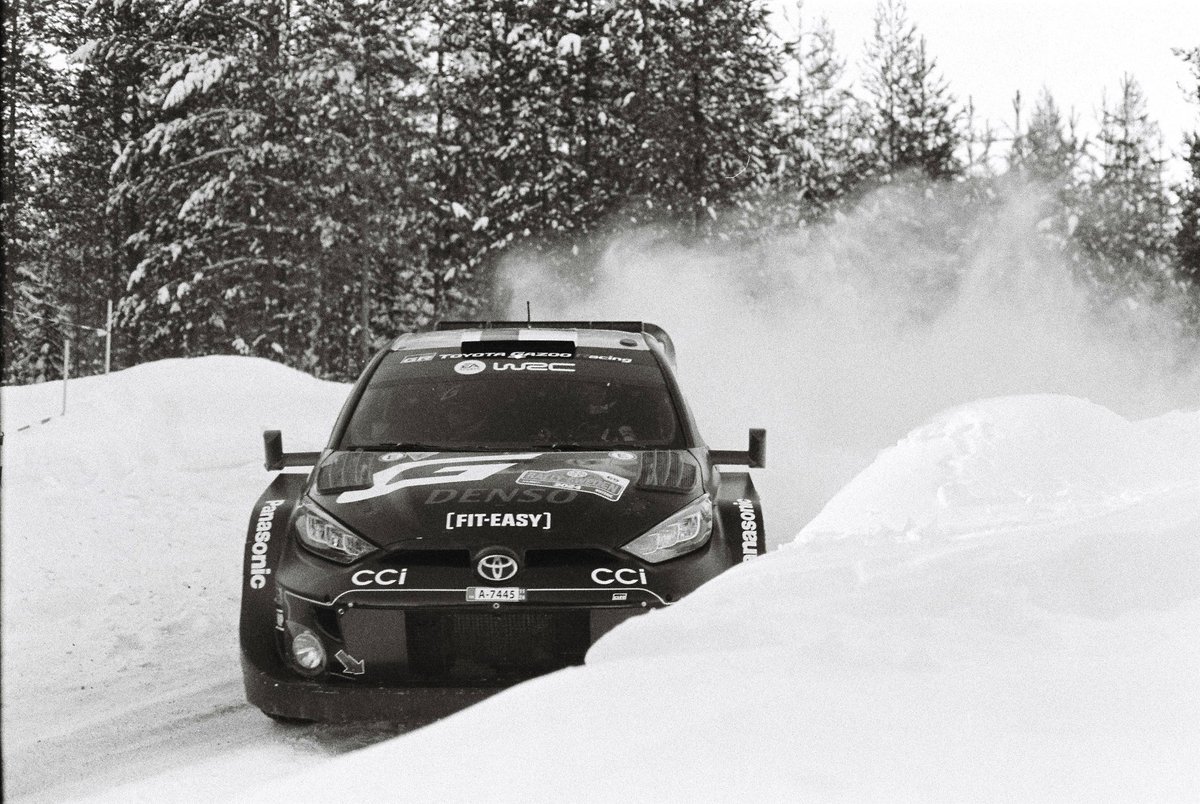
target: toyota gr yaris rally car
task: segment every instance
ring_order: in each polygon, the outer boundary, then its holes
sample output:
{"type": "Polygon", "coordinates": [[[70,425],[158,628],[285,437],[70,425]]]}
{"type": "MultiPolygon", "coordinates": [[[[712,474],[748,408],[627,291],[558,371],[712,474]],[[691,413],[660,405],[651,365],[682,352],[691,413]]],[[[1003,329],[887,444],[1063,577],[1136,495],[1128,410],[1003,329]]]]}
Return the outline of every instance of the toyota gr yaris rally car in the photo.
{"type": "Polygon", "coordinates": [[[240,636],[247,699],[273,718],[303,720],[396,719],[447,712],[522,679],[581,662],[591,643],[624,619],[674,602],[712,577],[765,551],[760,502],[747,471],[721,471],[717,465],[763,466],[764,431],[751,429],[748,451],[711,451],[700,437],[673,375],[674,351],[669,335],[655,325],[629,322],[443,322],[434,332],[401,335],[373,358],[355,385],[322,453],[283,453],[279,431],[264,433],[268,470],[281,470],[254,507],[245,544],[240,636]]]}

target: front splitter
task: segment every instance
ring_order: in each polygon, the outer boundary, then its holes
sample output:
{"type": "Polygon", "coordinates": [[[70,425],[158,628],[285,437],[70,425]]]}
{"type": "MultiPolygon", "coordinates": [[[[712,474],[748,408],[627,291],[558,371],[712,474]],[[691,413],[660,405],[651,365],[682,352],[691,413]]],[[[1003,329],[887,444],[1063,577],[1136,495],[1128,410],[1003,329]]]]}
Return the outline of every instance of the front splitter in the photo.
{"type": "Polygon", "coordinates": [[[245,691],[248,702],[274,717],[324,722],[386,721],[415,726],[421,726],[454,713],[501,691],[512,685],[468,687],[430,686],[384,686],[345,684],[332,684],[274,675],[254,666],[243,653],[242,660],[245,691]]]}

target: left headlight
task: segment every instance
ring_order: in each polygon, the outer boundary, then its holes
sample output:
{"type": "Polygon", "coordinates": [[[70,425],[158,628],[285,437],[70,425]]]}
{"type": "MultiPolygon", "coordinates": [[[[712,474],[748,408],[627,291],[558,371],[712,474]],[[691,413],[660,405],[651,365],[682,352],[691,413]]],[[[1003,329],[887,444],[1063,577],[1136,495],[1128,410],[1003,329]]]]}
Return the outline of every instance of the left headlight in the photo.
{"type": "Polygon", "coordinates": [[[348,564],[375,550],[375,546],[348,530],[334,520],[312,501],[307,499],[303,502],[295,522],[296,531],[300,541],[306,548],[320,556],[339,563],[348,564]]]}
{"type": "Polygon", "coordinates": [[[694,551],[708,542],[712,532],[712,503],[709,495],[705,494],[641,536],[625,545],[623,549],[650,563],[658,563],[694,551]]]}

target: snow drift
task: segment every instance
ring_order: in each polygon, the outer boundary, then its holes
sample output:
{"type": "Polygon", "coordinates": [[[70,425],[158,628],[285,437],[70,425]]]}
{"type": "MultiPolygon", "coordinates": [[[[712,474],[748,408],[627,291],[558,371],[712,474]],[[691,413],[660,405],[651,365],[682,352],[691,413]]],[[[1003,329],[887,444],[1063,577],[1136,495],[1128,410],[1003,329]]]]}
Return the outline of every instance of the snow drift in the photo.
{"type": "MultiPolygon", "coordinates": [[[[89,794],[105,800],[194,800],[197,795],[267,801],[286,796],[518,800],[851,799],[1195,799],[1200,792],[1200,580],[1200,409],[1135,422],[1078,398],[1046,395],[991,399],[946,410],[911,432],[837,494],[793,543],[716,579],[678,605],[628,622],[593,647],[586,665],[523,684],[458,715],[408,735],[330,759],[397,732],[384,726],[280,728],[242,702],[235,636],[241,543],[250,506],[268,480],[260,465],[260,429],[281,425],[289,449],[316,449],[324,440],[346,389],[257,359],[205,358],[163,362],[72,383],[68,416],[14,432],[56,410],[58,385],[4,389],[3,692],[6,797],[49,800],[89,794]]],[[[702,425],[720,414],[719,402],[699,411],[702,425]]]]}
{"type": "Polygon", "coordinates": [[[62,383],[3,388],[3,542],[3,736],[5,799],[39,790],[50,801],[188,761],[221,741],[216,714],[242,704],[236,634],[241,553],[248,514],[267,477],[262,467],[261,431],[282,424],[286,443],[296,449],[322,446],[347,387],[325,382],[265,360],[230,357],[155,362],[106,376],[70,380],[67,415],[59,418],[62,383]]]}
{"type": "Polygon", "coordinates": [[[346,756],[254,794],[265,801],[307,795],[384,799],[403,789],[455,800],[729,800],[747,795],[760,799],[1184,799],[1200,793],[1200,646],[1200,411],[1133,423],[1090,403],[1069,397],[1036,396],[991,400],[951,410],[914,431],[841,492],[792,545],[718,578],[681,603],[618,628],[591,650],[587,666],[528,683],[416,734],[346,756]]]}

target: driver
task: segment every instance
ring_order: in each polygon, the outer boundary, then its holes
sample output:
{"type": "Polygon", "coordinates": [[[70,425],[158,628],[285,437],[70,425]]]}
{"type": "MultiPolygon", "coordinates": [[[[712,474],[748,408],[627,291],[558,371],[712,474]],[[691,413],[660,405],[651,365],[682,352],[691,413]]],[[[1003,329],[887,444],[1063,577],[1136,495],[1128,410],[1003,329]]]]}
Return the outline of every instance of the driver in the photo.
{"type": "Polygon", "coordinates": [[[482,439],[487,433],[490,423],[490,408],[486,400],[486,395],[481,388],[473,386],[469,383],[460,383],[449,387],[440,396],[439,400],[445,431],[445,443],[459,443],[482,439]]]}
{"type": "Polygon", "coordinates": [[[632,427],[623,421],[622,407],[620,399],[611,382],[603,383],[586,383],[580,386],[581,422],[577,430],[577,437],[581,440],[597,440],[605,443],[614,442],[636,442],[637,436],[632,427]]]}

